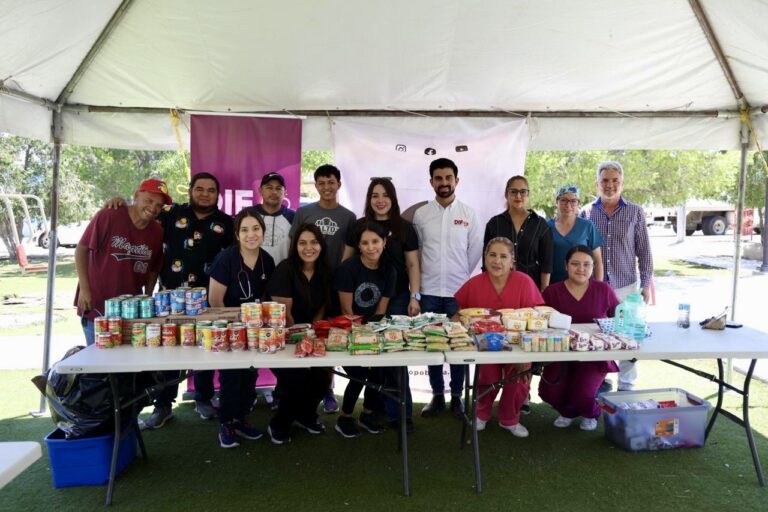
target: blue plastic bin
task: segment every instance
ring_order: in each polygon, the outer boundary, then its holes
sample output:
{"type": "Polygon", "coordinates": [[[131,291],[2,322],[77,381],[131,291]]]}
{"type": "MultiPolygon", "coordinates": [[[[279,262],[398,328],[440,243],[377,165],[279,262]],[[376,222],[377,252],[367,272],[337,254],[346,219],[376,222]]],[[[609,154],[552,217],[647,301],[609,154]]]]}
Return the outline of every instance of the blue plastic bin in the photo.
{"type": "Polygon", "coordinates": [[[627,451],[646,451],[677,448],[700,447],[704,445],[708,411],[711,407],[710,403],[678,388],[601,393],[598,398],[603,414],[606,436],[627,451]],[[673,401],[677,403],[676,407],[637,410],[622,408],[621,403],[640,402],[650,399],[660,402],[673,401]]]}
{"type": "MultiPolygon", "coordinates": [[[[53,484],[55,488],[92,485],[102,485],[108,482],[114,438],[114,434],[71,440],[66,440],[63,430],[57,429],[45,437],[51,466],[53,484]]],[[[125,435],[120,443],[118,455],[117,470],[118,476],[136,458],[137,448],[136,431],[132,428],[125,435]]]]}

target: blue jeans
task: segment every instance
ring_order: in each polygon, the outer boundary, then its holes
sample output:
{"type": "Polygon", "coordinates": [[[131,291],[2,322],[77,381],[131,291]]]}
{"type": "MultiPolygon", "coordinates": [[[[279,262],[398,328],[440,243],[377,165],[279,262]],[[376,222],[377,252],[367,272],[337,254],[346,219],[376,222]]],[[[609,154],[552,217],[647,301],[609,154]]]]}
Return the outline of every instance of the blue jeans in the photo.
{"type": "Polygon", "coordinates": [[[95,342],[95,331],[94,322],[91,320],[87,320],[82,317],[82,326],[87,346],[93,345],[95,342]]]}
{"type": "MultiPolygon", "coordinates": [[[[458,312],[459,306],[454,297],[443,297],[428,295],[422,295],[420,303],[422,312],[429,312],[446,314],[450,318],[458,312]]],[[[451,396],[460,397],[463,391],[464,379],[464,366],[451,364],[450,367],[450,384],[451,396]]],[[[444,391],[443,365],[433,365],[428,367],[430,384],[434,395],[442,395],[444,391]]]]}
{"type": "MultiPolygon", "coordinates": [[[[408,315],[408,307],[410,300],[410,292],[406,291],[392,297],[388,305],[387,312],[387,316],[396,315],[408,315]]],[[[383,395],[386,416],[388,421],[395,421],[400,419],[400,408],[398,400],[383,395]]],[[[384,372],[385,380],[385,386],[393,388],[398,388],[398,368],[386,368],[384,372]]],[[[407,375],[406,377],[405,387],[406,395],[406,418],[412,418],[412,396],[407,375]]]]}

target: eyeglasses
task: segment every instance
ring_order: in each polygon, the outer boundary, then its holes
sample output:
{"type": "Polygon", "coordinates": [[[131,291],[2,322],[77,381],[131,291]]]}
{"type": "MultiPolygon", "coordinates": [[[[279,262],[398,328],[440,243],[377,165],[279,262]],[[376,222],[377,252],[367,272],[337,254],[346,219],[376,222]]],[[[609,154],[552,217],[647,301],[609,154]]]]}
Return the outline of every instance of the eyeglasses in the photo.
{"type": "Polygon", "coordinates": [[[580,200],[578,199],[558,199],[558,203],[565,205],[572,205],[574,206],[579,204],[580,200]]]}
{"type": "Polygon", "coordinates": [[[529,193],[529,189],[523,189],[507,188],[505,192],[509,195],[519,195],[522,197],[527,197],[529,193]]]}

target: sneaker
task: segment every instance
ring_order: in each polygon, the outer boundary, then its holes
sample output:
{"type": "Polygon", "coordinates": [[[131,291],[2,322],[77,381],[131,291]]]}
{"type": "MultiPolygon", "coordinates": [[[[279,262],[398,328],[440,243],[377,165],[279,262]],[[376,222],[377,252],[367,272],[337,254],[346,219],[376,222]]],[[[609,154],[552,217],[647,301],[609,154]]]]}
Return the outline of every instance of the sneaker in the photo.
{"type": "MultiPolygon", "coordinates": [[[[400,420],[389,420],[387,423],[389,428],[394,431],[399,433],[400,425],[400,420]]],[[[406,433],[411,434],[415,432],[415,426],[411,418],[406,418],[406,433]]]]}
{"type": "Polygon", "coordinates": [[[240,437],[251,440],[258,440],[263,436],[263,432],[247,423],[243,421],[233,421],[234,426],[234,430],[236,434],[240,437]]]}
{"type": "Polygon", "coordinates": [[[217,411],[213,407],[209,401],[195,401],[195,410],[203,420],[208,420],[217,417],[217,411]]]}
{"type": "Polygon", "coordinates": [[[634,384],[620,384],[618,387],[618,391],[623,392],[629,391],[633,391],[636,389],[635,388],[634,384]]]}
{"type": "Polygon", "coordinates": [[[440,394],[438,395],[434,395],[430,402],[422,409],[421,414],[422,417],[430,417],[434,416],[438,413],[446,408],[445,399],[444,395],[440,394]]]}
{"type": "Polygon", "coordinates": [[[240,446],[236,439],[234,425],[231,423],[221,423],[218,432],[219,445],[223,448],[232,448],[240,446]]]}
{"type": "Polygon", "coordinates": [[[586,431],[592,431],[596,429],[598,424],[597,418],[583,418],[580,424],[580,429],[586,431]]]}
{"type": "Polygon", "coordinates": [[[516,437],[525,438],[529,436],[529,433],[526,427],[519,423],[512,425],[504,425],[500,423],[499,424],[500,427],[512,433],[516,437]]]}
{"type": "Polygon", "coordinates": [[[358,425],[363,428],[372,434],[379,434],[384,433],[385,429],[378,421],[375,413],[366,413],[364,412],[360,414],[358,425]]]}
{"type": "Polygon", "coordinates": [[[558,416],[555,420],[553,424],[555,427],[560,428],[566,428],[570,426],[572,424],[573,420],[572,418],[567,418],[562,416],[558,416]]]}
{"type": "Polygon", "coordinates": [[[481,431],[485,430],[488,420],[483,420],[479,418],[477,418],[477,431],[481,431]]]}
{"type": "Polygon", "coordinates": [[[450,405],[451,411],[455,416],[463,418],[464,416],[464,406],[462,401],[460,397],[456,396],[452,396],[450,405]]]}
{"type": "Polygon", "coordinates": [[[531,408],[529,403],[527,402],[521,406],[520,414],[527,415],[531,413],[531,408]]]}
{"type": "Polygon", "coordinates": [[[145,421],[145,428],[150,429],[158,429],[164,426],[165,423],[173,417],[173,415],[171,407],[155,407],[153,413],[145,421]]]}
{"type": "Polygon", "coordinates": [[[324,425],[317,420],[306,422],[295,421],[294,424],[304,429],[311,434],[318,435],[324,433],[326,429],[324,425]]]}
{"type": "Polygon", "coordinates": [[[338,402],[334,394],[329,392],[323,399],[323,411],[326,413],[333,413],[338,412],[339,408],[338,402]]]}
{"type": "Polygon", "coordinates": [[[339,417],[335,426],[335,430],[345,438],[354,438],[359,436],[360,432],[353,417],[348,416],[339,417]]]}
{"type": "Polygon", "coordinates": [[[292,440],[287,432],[282,432],[272,429],[271,424],[267,429],[268,434],[270,437],[272,443],[278,445],[289,443],[292,440]]]}

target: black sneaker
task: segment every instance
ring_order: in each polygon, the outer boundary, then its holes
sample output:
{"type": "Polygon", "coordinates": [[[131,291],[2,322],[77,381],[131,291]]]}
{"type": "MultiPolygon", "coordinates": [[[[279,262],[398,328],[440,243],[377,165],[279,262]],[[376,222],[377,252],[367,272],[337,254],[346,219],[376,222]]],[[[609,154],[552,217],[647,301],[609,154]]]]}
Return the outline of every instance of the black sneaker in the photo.
{"type": "Polygon", "coordinates": [[[464,406],[462,401],[460,397],[456,396],[452,396],[450,405],[451,411],[455,416],[460,417],[464,417],[464,406]]]}
{"type": "Polygon", "coordinates": [[[601,384],[598,390],[597,394],[610,392],[613,388],[612,382],[609,380],[604,380],[601,384]]]}
{"type": "Polygon", "coordinates": [[[520,413],[526,415],[531,413],[531,408],[529,403],[524,403],[521,407],[520,413]]]}
{"type": "Polygon", "coordinates": [[[431,401],[422,409],[421,414],[422,417],[430,417],[434,416],[441,411],[445,410],[446,406],[445,399],[444,395],[440,394],[438,395],[434,395],[431,401]]]}
{"type": "Polygon", "coordinates": [[[345,438],[354,438],[359,436],[360,432],[353,417],[346,416],[339,417],[335,426],[335,430],[345,438]]]}
{"type": "MultiPolygon", "coordinates": [[[[400,420],[389,420],[388,423],[389,428],[394,431],[399,433],[400,425],[400,420]]],[[[414,433],[415,427],[412,419],[407,417],[406,422],[406,433],[410,434],[414,433]]]]}
{"type": "Polygon", "coordinates": [[[289,433],[271,429],[273,428],[269,425],[267,429],[268,434],[270,437],[272,443],[277,445],[288,444],[291,440],[289,433]]]}
{"type": "Polygon", "coordinates": [[[324,425],[317,420],[306,422],[295,421],[294,424],[304,429],[311,434],[318,435],[324,433],[326,429],[324,425]]]}
{"type": "Polygon", "coordinates": [[[360,414],[358,424],[359,422],[359,426],[363,428],[372,434],[379,434],[384,433],[385,429],[378,421],[375,413],[364,413],[364,412],[360,414]]]}

